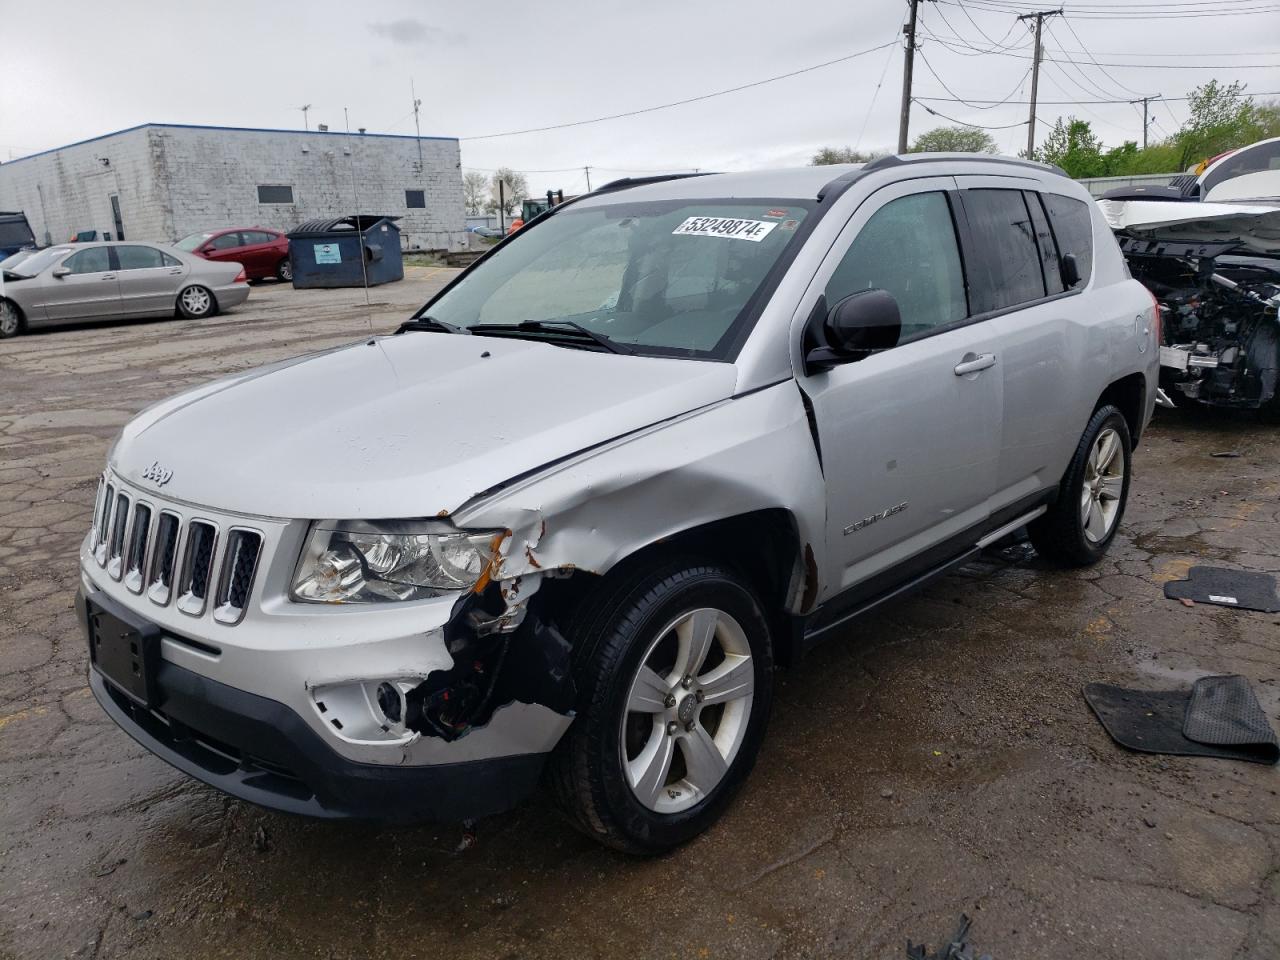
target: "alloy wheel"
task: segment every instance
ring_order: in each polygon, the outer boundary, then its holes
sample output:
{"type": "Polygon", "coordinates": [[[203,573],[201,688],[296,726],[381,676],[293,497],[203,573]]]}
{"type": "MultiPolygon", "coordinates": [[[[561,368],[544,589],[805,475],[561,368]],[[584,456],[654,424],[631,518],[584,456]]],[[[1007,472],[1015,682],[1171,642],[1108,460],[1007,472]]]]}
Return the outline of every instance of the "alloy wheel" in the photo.
{"type": "Polygon", "coordinates": [[[1125,479],[1125,460],[1121,438],[1114,429],[1108,428],[1101,431],[1093,444],[1086,464],[1081,491],[1080,517],[1085,536],[1091,543],[1099,543],[1105,540],[1114,527],[1119,512],[1125,479]]]}
{"type": "Polygon", "coordinates": [[[725,776],[747,734],[754,691],[754,664],[747,635],[737,620],[721,609],[701,608],[683,614],[663,629],[647,650],[630,684],[620,734],[625,779],[637,800],[647,808],[663,815],[684,811],[706,798],[725,776]]]}
{"type": "Polygon", "coordinates": [[[16,307],[7,301],[0,304],[0,337],[10,337],[15,335],[19,328],[19,316],[16,307]]]}
{"type": "Polygon", "coordinates": [[[201,287],[189,287],[182,293],[182,301],[185,308],[193,315],[199,315],[204,313],[209,309],[211,302],[210,294],[201,287]]]}

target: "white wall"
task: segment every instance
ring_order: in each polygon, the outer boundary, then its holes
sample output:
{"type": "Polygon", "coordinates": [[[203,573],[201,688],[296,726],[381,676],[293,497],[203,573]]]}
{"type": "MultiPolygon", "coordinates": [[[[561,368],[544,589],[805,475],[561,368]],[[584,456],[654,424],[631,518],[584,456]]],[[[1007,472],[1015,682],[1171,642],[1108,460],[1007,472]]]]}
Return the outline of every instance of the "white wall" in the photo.
{"type": "Polygon", "coordinates": [[[0,209],[24,209],[39,240],[64,241],[75,231],[93,229],[115,233],[108,195],[119,193],[126,238],[166,241],[200,230],[254,224],[286,230],[305,220],[361,212],[399,216],[405,249],[463,249],[466,245],[459,147],[456,139],[421,139],[421,165],[419,170],[419,142],[413,138],[169,126],[148,126],[0,165],[0,209]],[[293,204],[258,204],[259,184],[293,186],[293,204]],[[407,209],[405,190],[422,188],[426,195],[426,209],[407,209]]]}

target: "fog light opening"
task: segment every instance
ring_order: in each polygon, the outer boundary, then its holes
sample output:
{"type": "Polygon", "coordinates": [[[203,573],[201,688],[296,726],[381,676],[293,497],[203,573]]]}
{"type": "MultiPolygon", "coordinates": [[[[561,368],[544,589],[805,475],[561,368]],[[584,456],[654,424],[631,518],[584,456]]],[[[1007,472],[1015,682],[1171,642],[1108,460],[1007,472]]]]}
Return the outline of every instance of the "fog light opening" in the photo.
{"type": "Polygon", "coordinates": [[[376,698],[378,707],[386,720],[392,724],[400,724],[404,716],[404,696],[397,686],[389,682],[381,682],[376,691],[376,698]]]}

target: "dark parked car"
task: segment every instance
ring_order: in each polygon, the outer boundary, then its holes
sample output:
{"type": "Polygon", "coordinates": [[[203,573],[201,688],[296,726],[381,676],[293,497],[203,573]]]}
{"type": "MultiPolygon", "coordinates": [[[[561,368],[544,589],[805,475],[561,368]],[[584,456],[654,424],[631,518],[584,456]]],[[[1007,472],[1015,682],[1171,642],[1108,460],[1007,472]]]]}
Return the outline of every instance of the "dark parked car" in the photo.
{"type": "Polygon", "coordinates": [[[194,233],[180,240],[175,244],[178,248],[209,260],[241,263],[250,280],[273,277],[286,282],[292,280],[292,267],[289,260],[288,239],[283,233],[260,227],[251,227],[194,233]]]}
{"type": "Polygon", "coordinates": [[[25,215],[21,212],[8,212],[0,211],[0,260],[25,248],[32,248],[36,246],[35,238],[25,215]]]}

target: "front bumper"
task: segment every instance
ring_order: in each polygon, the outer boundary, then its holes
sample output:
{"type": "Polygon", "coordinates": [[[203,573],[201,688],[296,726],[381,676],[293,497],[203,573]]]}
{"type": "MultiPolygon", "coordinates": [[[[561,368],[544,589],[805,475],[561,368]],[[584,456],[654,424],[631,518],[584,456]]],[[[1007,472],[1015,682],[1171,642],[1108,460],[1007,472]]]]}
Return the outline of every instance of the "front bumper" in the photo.
{"type": "MultiPolygon", "coordinates": [[[[536,787],[547,753],[530,753],[419,766],[360,763],[337,754],[296,711],[277,701],[241,690],[162,659],[157,662],[152,709],[141,707],[90,666],[90,689],[109,716],[134,739],[178,769],[233,796],[275,810],[324,818],[356,818],[395,822],[454,821],[491,815],[515,806],[536,787]]],[[[137,616],[99,593],[93,602],[128,622],[139,622],[137,616]]],[[[89,632],[84,591],[77,593],[76,606],[87,638],[89,632]]]]}

